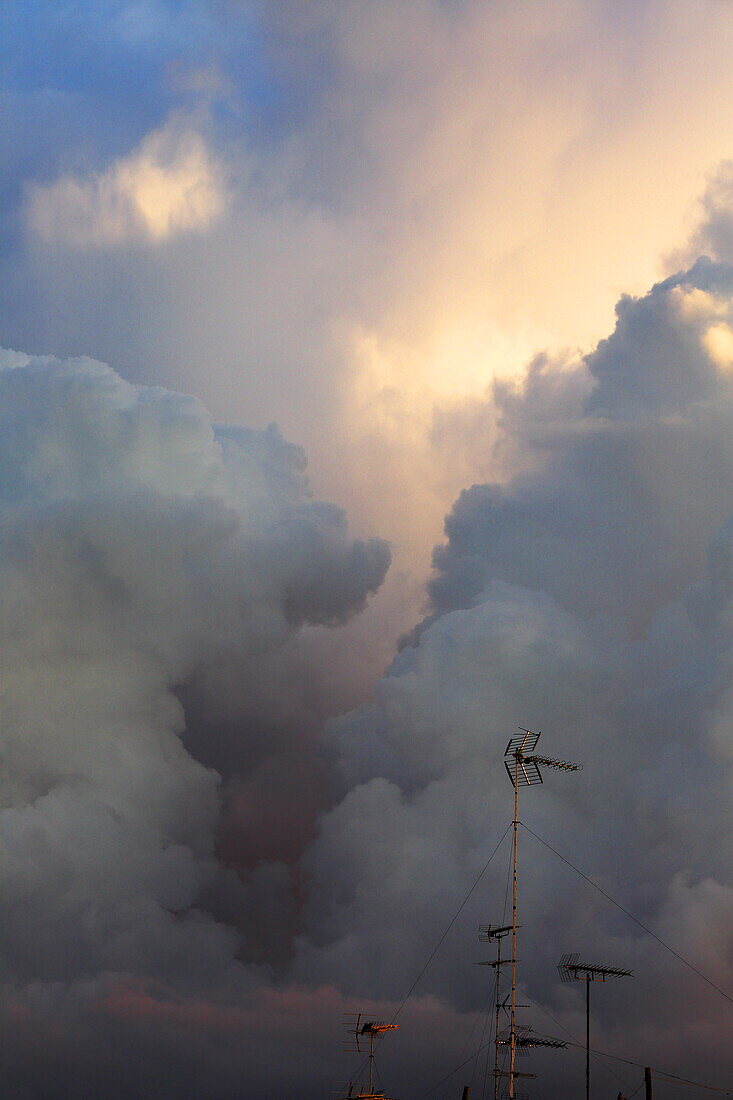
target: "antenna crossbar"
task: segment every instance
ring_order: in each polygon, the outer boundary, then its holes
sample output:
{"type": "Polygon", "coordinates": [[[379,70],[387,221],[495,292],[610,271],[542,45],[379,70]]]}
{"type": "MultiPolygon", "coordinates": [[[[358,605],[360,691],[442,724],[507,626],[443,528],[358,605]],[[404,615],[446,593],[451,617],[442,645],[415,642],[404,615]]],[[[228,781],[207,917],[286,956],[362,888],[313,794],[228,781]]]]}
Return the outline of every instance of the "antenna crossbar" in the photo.
{"type": "Polygon", "coordinates": [[[483,942],[489,942],[502,938],[511,933],[513,929],[513,925],[501,926],[502,927],[489,925],[488,927],[479,929],[479,940],[483,942]]]}
{"type": "Polygon", "coordinates": [[[367,1053],[369,1079],[368,1092],[353,1093],[350,1084],[348,1096],[365,1100],[373,1098],[387,1100],[383,1093],[374,1093],[375,1047],[375,1042],[382,1033],[398,1029],[398,1024],[367,1019],[362,1023],[363,1013],[350,1013],[346,1025],[349,1035],[353,1037],[347,1042],[346,1049],[356,1053],[367,1053]],[[368,1049],[364,1049],[361,1042],[368,1043],[368,1049]]]}
{"type": "Polygon", "coordinates": [[[604,981],[608,977],[633,976],[633,971],[629,969],[591,964],[579,961],[579,954],[567,954],[562,957],[558,965],[561,980],[568,982],[575,980],[604,981]]]}
{"type": "Polygon", "coordinates": [[[569,953],[562,956],[558,964],[559,973],[562,981],[569,982],[576,980],[585,981],[586,985],[586,1100],[590,1100],[590,993],[591,983],[600,981],[605,982],[608,977],[633,976],[632,970],[623,968],[586,963],[582,962],[578,953],[569,953]]]}
{"type": "Polygon", "coordinates": [[[531,763],[551,767],[559,770],[574,771],[582,770],[582,765],[563,760],[555,759],[537,755],[532,755],[524,758],[525,763],[531,763]]]}
{"type": "Polygon", "coordinates": [[[527,1047],[542,1047],[556,1049],[566,1049],[568,1044],[563,1041],[529,1037],[518,1039],[518,1046],[527,1047]]]}

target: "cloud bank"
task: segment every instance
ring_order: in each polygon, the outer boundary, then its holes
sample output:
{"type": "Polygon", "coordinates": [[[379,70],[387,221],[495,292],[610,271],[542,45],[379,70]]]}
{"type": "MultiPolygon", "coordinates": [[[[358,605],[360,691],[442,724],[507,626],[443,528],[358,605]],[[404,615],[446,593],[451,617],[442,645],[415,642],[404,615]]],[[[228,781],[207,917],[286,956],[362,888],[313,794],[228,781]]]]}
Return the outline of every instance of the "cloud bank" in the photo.
{"type": "MultiPolygon", "coordinates": [[[[106,366],[86,359],[63,361],[3,353],[0,369],[0,586],[2,734],[1,769],[0,971],[10,1006],[18,1004],[18,1023],[37,1013],[73,1020],[82,1003],[97,1003],[109,981],[124,987],[128,975],[181,991],[246,988],[249,944],[214,915],[209,902],[239,878],[216,855],[222,807],[222,776],[187,750],[216,734],[199,713],[188,720],[182,702],[191,679],[197,683],[199,707],[206,670],[236,675],[242,694],[303,624],[339,624],[358,611],[383,580],[391,556],[383,540],[350,540],[341,510],[310,498],[302,451],[284,440],[276,429],[214,428],[201,404],[187,396],[128,384],[106,366]]],[[[233,765],[256,794],[256,767],[268,754],[247,726],[234,731],[233,765]]],[[[285,867],[273,877],[271,908],[292,892],[285,867]]],[[[65,1084],[46,1086],[62,1096],[65,1084]]],[[[268,827],[254,818],[250,830],[268,827]]]]}
{"type": "MultiPolygon", "coordinates": [[[[328,723],[325,764],[315,761],[311,719],[298,726],[314,650],[293,648],[296,639],[348,619],[382,583],[390,553],[381,540],[349,540],[340,510],[309,498],[301,451],[270,430],[215,427],[194,399],[129,384],[101,364],[6,354],[0,374],[0,564],[3,613],[2,889],[0,907],[7,1012],[18,1040],[7,1065],[26,1082],[47,1080],[48,1062],[25,1071],[31,1032],[50,1036],[59,1070],[58,1096],[75,1069],[88,1081],[109,1079],[122,1055],[138,1059],[117,1095],[154,1086],[172,1096],[195,1056],[212,1095],[233,1095],[245,1067],[258,1095],[281,1095],[301,1080],[291,1054],[302,1049],[306,1086],[314,1097],[339,1076],[330,1057],[344,1006],[379,1005],[380,1016],[393,1013],[508,822],[510,795],[500,755],[516,724],[545,729],[548,750],[584,762],[582,776],[559,777],[525,797],[525,820],[725,990],[732,986],[731,765],[733,382],[733,265],[704,258],[638,297],[619,300],[615,331],[584,358],[537,356],[520,381],[495,383],[491,399],[501,482],[472,485],[454,502],[430,586],[431,608],[375,688],[373,703],[328,723]],[[271,1013],[267,1056],[251,1045],[256,1005],[271,1013]],[[314,817],[328,803],[311,844],[314,817]]],[[[580,1002],[555,979],[554,963],[564,950],[584,950],[635,970],[633,999],[617,988],[597,1001],[597,1043],[618,1055],[705,1080],[731,1071],[719,994],[672,961],[523,834],[523,975],[539,1031],[582,1033],[580,1002]]],[[[501,852],[407,1009],[391,1066],[396,1093],[427,1087],[454,1061],[487,989],[472,946],[477,924],[500,918],[506,893],[506,852],[501,852]],[[445,1032],[424,1063],[410,1019],[445,1032]]],[[[546,1086],[558,1096],[574,1064],[538,1061],[546,1086]]],[[[486,409],[478,402],[465,421],[480,426],[486,409]]]]}
{"type": "MultiPolygon", "coordinates": [[[[713,0],[652,0],[618,7],[598,2],[458,2],[262,4],[114,0],[93,14],[46,2],[34,9],[45,33],[14,4],[2,5],[7,48],[20,41],[33,70],[10,63],[5,148],[2,332],[13,346],[62,355],[88,354],[110,363],[128,379],[197,393],[215,415],[263,426],[275,418],[287,436],[303,441],[322,490],[347,509],[360,534],[377,528],[393,540],[399,565],[422,583],[445,510],[469,479],[496,477],[485,452],[467,454],[461,433],[448,431],[447,411],[483,395],[495,372],[511,375],[539,348],[590,348],[608,329],[620,290],[642,293],[659,274],[659,257],[686,237],[706,175],[729,153],[729,119],[709,104],[731,102],[733,26],[728,6],[713,0]],[[173,119],[189,121],[172,135],[173,119]]],[[[418,594],[393,628],[395,636],[415,619],[418,594]]],[[[400,598],[392,585],[385,615],[400,598]]]]}
{"type": "MultiPolygon", "coordinates": [[[[545,751],[585,763],[580,776],[549,775],[546,787],[523,794],[523,818],[723,989],[733,990],[733,883],[729,828],[732,800],[731,669],[733,381],[728,350],[733,320],[733,266],[704,258],[637,298],[621,298],[614,332],[589,355],[570,362],[537,357],[522,381],[494,386],[503,461],[512,456],[517,472],[504,483],[474,485],[462,492],[446,520],[447,541],[435,551],[431,615],[418,628],[375,689],[375,703],[329,723],[326,739],[342,775],[344,797],[325,817],[310,856],[309,928],[300,941],[299,974],[332,978],[341,988],[401,998],[511,817],[511,791],[500,758],[516,725],[545,730],[545,751]]],[[[554,1025],[537,1008],[531,1021],[538,1030],[558,1035],[557,1019],[578,1036],[580,1000],[558,983],[554,965],[562,952],[576,950],[635,970],[634,988],[597,997],[597,1047],[704,1081],[730,1073],[730,1037],[724,1000],[615,912],[525,833],[520,901],[523,974],[531,999],[555,1015],[554,1025]]],[[[461,1009],[479,1008],[488,988],[470,962],[481,955],[472,941],[478,921],[501,923],[507,859],[492,864],[480,900],[420,985],[461,1009]]],[[[544,1081],[559,1091],[563,1069],[556,1064],[544,1081]]]]}
{"type": "MultiPolygon", "coordinates": [[[[222,418],[278,424],[303,441],[328,498],[347,503],[356,531],[389,534],[401,561],[385,599],[353,618],[386,570],[386,545],[347,537],[341,512],[308,497],[301,455],[274,430],[215,429],[196,401],[129,384],[99,365],[8,356],[1,376],[0,493],[4,711],[3,1012],[14,1039],[0,1053],[13,1096],[90,1093],[240,1096],[245,1072],[253,1096],[322,1095],[335,1084],[341,1012],[368,1004],[389,1018],[500,835],[510,811],[500,752],[516,723],[541,726],[549,749],[581,759],[586,771],[527,796],[527,819],[684,953],[730,988],[729,655],[732,278],[730,165],[709,179],[700,226],[648,295],[660,254],[687,235],[704,175],[730,151],[729,103],[733,20],[717,0],[633,4],[417,3],[206,4],[116,0],[95,10],[47,3],[2,5],[5,80],[0,225],[3,339],[20,347],[107,358],[127,379],[193,390],[222,418]],[[414,625],[422,564],[460,487],[429,588],[430,608],[365,707],[353,712],[398,632],[414,625]],[[615,332],[586,357],[557,347],[595,347],[622,287],[615,332]],[[351,709],[327,729],[325,760],[314,747],[321,719],[351,709]]],[[[730,1071],[717,996],[663,960],[523,837],[524,974],[533,998],[576,1034],[583,1031],[575,992],[554,983],[559,951],[585,948],[635,969],[634,992],[607,989],[598,1001],[599,1045],[703,1079],[730,1071]]],[[[397,1096],[428,1088],[455,1062],[486,988],[472,951],[476,926],[502,915],[506,863],[503,851],[425,979],[384,1072],[397,1096]]],[[[566,1096],[548,1065],[541,1083],[566,1096]]]]}

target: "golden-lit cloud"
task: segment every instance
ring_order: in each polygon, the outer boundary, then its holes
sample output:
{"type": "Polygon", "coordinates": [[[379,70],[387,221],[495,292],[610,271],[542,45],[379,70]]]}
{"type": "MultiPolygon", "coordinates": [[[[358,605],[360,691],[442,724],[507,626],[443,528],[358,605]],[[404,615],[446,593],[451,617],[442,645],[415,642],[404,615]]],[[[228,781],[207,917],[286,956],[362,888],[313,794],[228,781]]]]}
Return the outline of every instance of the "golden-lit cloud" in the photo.
{"type": "MultiPolygon", "coordinates": [[[[322,457],[321,430],[304,440],[319,477],[373,527],[377,522],[424,571],[444,513],[467,479],[492,476],[490,422],[474,440],[473,472],[466,460],[464,440],[433,433],[436,416],[445,425],[470,401],[485,402],[494,379],[520,376],[538,351],[586,353],[613,327],[615,303],[622,293],[638,294],[669,271],[666,256],[692,233],[707,180],[731,150],[729,112],[709,105],[733,103],[733,74],[726,59],[733,47],[733,22],[728,5],[675,3],[609,10],[594,4],[470,4],[458,9],[426,2],[403,6],[379,2],[367,7],[347,3],[328,25],[337,80],[324,96],[320,109],[293,138],[275,169],[293,193],[317,149],[325,187],[337,210],[330,221],[338,246],[324,262],[328,272],[320,304],[337,336],[328,349],[338,364],[339,409],[334,424],[341,458],[333,464],[333,437],[322,457]]],[[[711,354],[723,355],[724,333],[716,328],[709,337],[711,354]]],[[[301,46],[306,19],[299,17],[292,47],[301,46]]]]}
{"type": "Polygon", "coordinates": [[[32,234],[46,242],[61,242],[79,248],[122,245],[137,240],[158,243],[178,234],[207,228],[224,210],[225,192],[222,169],[209,152],[203,138],[195,129],[171,124],[148,135],[136,151],[113,162],[105,172],[88,176],[63,176],[48,185],[34,185],[29,188],[26,209],[27,224],[32,234]]]}
{"type": "Polygon", "coordinates": [[[733,311],[729,300],[721,295],[695,287],[680,285],[672,289],[669,293],[671,311],[683,326],[689,325],[698,332],[700,344],[711,360],[720,371],[729,372],[733,369],[733,311]]]}
{"type": "MultiPolygon", "coordinates": [[[[618,6],[576,0],[542,5],[519,0],[447,5],[430,0],[302,5],[284,2],[260,7],[269,80],[286,88],[273,133],[263,142],[250,104],[217,146],[213,126],[205,142],[193,125],[168,125],[95,177],[75,172],[29,191],[26,216],[35,246],[48,240],[78,246],[114,244],[91,273],[87,252],[49,271],[43,247],[31,250],[48,347],[85,348],[132,374],[141,362],[155,363],[155,382],[198,393],[217,418],[265,424],[272,419],[306,448],[317,490],[347,507],[359,532],[383,532],[413,578],[424,579],[444,515],[465,484],[506,475],[494,451],[490,391],[495,379],[520,378],[537,353],[576,359],[612,329],[618,296],[643,293],[655,280],[694,260],[691,250],[671,269],[668,257],[692,237],[694,254],[709,244],[694,228],[713,203],[730,206],[730,183],[719,184],[699,203],[720,162],[731,156],[733,18],[729,5],[703,0],[675,0],[618,6]],[[124,243],[167,241],[178,234],[176,258],[151,247],[137,273],[140,299],[130,303],[117,290],[124,243]],[[100,322],[99,298],[106,292],[120,297],[114,333],[100,322]],[[318,72],[313,85],[305,81],[296,107],[287,98],[305,74],[318,72]]],[[[181,95],[198,95],[200,111],[235,78],[224,65],[171,76],[181,95]]],[[[719,332],[710,335],[712,354],[725,355],[719,332]]]]}
{"type": "Polygon", "coordinates": [[[733,329],[728,323],[721,323],[709,327],[705,333],[704,344],[714,362],[722,369],[727,370],[733,369],[733,329]]]}

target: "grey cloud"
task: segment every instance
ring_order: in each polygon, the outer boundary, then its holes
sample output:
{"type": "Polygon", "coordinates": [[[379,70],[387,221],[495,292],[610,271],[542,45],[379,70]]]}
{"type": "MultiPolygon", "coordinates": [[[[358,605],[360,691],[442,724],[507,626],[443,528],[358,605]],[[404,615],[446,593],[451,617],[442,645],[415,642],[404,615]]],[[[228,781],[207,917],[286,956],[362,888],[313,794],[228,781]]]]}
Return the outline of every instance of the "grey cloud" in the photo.
{"type": "MultiPolygon", "coordinates": [[[[325,739],[343,778],[343,799],[325,816],[307,861],[312,889],[295,973],[333,977],[340,987],[398,996],[410,983],[509,821],[511,790],[500,762],[504,746],[517,724],[545,730],[546,750],[586,764],[578,776],[553,775],[545,788],[524,795],[523,818],[723,987],[731,989],[731,944],[726,922],[731,902],[729,823],[731,811],[731,546],[733,390],[725,345],[732,307],[730,267],[703,260],[639,298],[620,301],[615,333],[575,364],[536,359],[523,383],[495,388],[504,453],[520,455],[518,473],[504,484],[475,485],[462,494],[446,521],[447,543],[436,552],[432,612],[376,686],[374,704],[330,722],[325,739]]],[[[647,939],[524,833],[521,902],[523,975],[532,996],[579,1031],[576,999],[553,982],[555,961],[563,950],[590,950],[636,970],[633,994],[619,990],[598,1006],[598,1045],[689,1073],[730,1071],[728,1034],[717,995],[647,939]],[[659,1021],[653,1035],[643,1022],[649,1014],[659,1021]]],[[[478,1006],[487,989],[470,965],[478,952],[467,938],[480,920],[501,921],[506,879],[506,852],[491,865],[481,890],[420,986],[459,1007],[478,1006]]],[[[537,1009],[533,1025],[551,1028],[537,1009]]],[[[556,1070],[549,1087],[561,1088],[556,1070]]]]}
{"type": "Polygon", "coordinates": [[[158,975],[183,986],[230,973],[240,946],[233,930],[211,918],[200,903],[222,873],[214,849],[220,813],[220,776],[184,748],[187,719],[176,690],[208,668],[240,669],[240,691],[265,655],[274,653],[301,623],[345,621],[380,584],[390,560],[386,543],[350,541],[341,511],[310,500],[302,453],[271,428],[264,432],[213,428],[200,403],[181,395],[129,385],[106,366],[87,360],[63,362],[8,355],[0,372],[0,583],[3,703],[2,758],[2,969],[6,981],[67,982],[108,972],[158,975]]]}
{"type": "Polygon", "coordinates": [[[702,254],[711,256],[720,261],[730,262],[733,256],[733,161],[726,160],[718,165],[711,177],[699,203],[700,213],[699,222],[695,228],[685,249],[671,257],[672,264],[676,260],[690,260],[702,254]]]}
{"type": "Polygon", "coordinates": [[[565,606],[588,613],[617,614],[644,626],[657,609],[674,598],[703,569],[709,538],[730,507],[729,480],[733,465],[729,428],[733,391],[729,374],[713,361],[703,342],[707,328],[720,322],[717,302],[725,303],[722,321],[728,325],[731,276],[728,266],[700,263],[688,273],[659,284],[642,299],[620,301],[615,332],[584,360],[558,374],[573,402],[554,409],[555,390],[548,396],[534,381],[521,397],[502,386],[494,392],[500,417],[511,440],[510,448],[529,468],[507,485],[477,485],[463,492],[446,520],[447,544],[435,552],[436,573],[430,591],[438,611],[468,604],[492,577],[550,592],[565,606]]]}
{"type": "MultiPolygon", "coordinates": [[[[526,819],[674,945],[729,984],[730,849],[725,824],[730,813],[731,619],[731,376],[724,337],[733,322],[729,268],[708,262],[621,304],[616,332],[583,361],[536,359],[523,384],[496,386],[501,460],[519,467],[508,483],[467,489],[447,521],[448,543],[437,555],[432,614],[397,656],[370,704],[328,724],[326,764],[313,761],[315,700],[297,736],[305,668],[291,642],[298,623],[338,623],[362,605],[389,561],[385,543],[350,543],[340,510],[309,500],[302,454],[275,430],[213,429],[198,402],[129,385],[100,364],[11,358],[0,376],[3,412],[1,569],[5,722],[2,921],[6,979],[25,1008],[36,989],[53,1019],[70,1010],[80,1031],[60,1045],[92,1080],[117,1064],[111,1051],[89,1064],[90,1044],[120,1033],[141,1062],[120,1097],[174,1063],[201,1014],[230,1036],[248,1028],[253,1004],[303,995],[302,1010],[312,1017],[333,982],[339,1006],[381,997],[393,1012],[507,824],[511,793],[499,761],[506,739],[518,722],[546,729],[547,749],[585,762],[581,777],[557,777],[525,802],[526,819]],[[80,979],[115,1012],[94,1025],[75,1003],[80,979]],[[335,789],[338,797],[301,863],[316,813],[335,789]]],[[[650,951],[648,942],[524,836],[522,885],[523,975],[531,994],[577,1033],[580,1005],[552,981],[557,953],[586,947],[636,969],[633,1002],[613,992],[598,1007],[598,1034],[615,1048],[689,1073],[726,1068],[715,995],[650,951]],[[677,1012],[680,1001],[696,1004],[693,1023],[677,1012]],[[701,1051],[679,1056],[679,1036],[701,1051]]],[[[476,925],[500,917],[507,891],[505,848],[422,982],[442,1020],[476,1012],[486,995],[484,972],[471,966],[476,925]]],[[[290,1088],[292,1040],[273,1023],[273,1078],[250,1042],[210,1073],[211,1088],[228,1096],[239,1066],[248,1066],[263,1096],[290,1088]]],[[[309,1073],[324,1083],[326,1031],[315,1029],[309,1073]]],[[[394,1072],[420,1074],[409,1053],[394,1072]]],[[[205,1062],[221,1039],[196,1045],[205,1062]]]]}
{"type": "MultiPolygon", "coordinates": [[[[367,531],[381,522],[414,573],[421,572],[442,515],[464,480],[472,457],[431,449],[433,406],[474,391],[495,369],[512,370],[520,344],[588,341],[602,329],[617,286],[645,272],[695,185],[688,175],[719,157],[728,133],[709,107],[706,80],[691,77],[684,92],[667,77],[687,57],[694,73],[713,74],[717,99],[726,100],[729,26],[718,4],[681,41],[677,32],[682,3],[652,18],[626,10],[624,25],[638,46],[632,62],[606,3],[565,7],[561,17],[526,3],[394,4],[285,4],[119,3],[89,19],[46,2],[41,8],[52,51],[16,5],[6,5],[7,43],[20,42],[32,68],[12,75],[28,92],[10,101],[10,113],[26,119],[18,144],[35,152],[10,163],[12,240],[4,256],[0,318],[7,340],[36,351],[95,355],[136,381],[155,381],[201,394],[216,416],[233,415],[261,425],[274,415],[288,435],[305,439],[320,481],[367,531]],[[187,121],[226,176],[227,205],[202,234],[161,235],[156,246],[144,245],[121,166],[139,165],[140,150],[177,117],[187,121]],[[701,145],[693,154],[674,140],[659,145],[660,170],[675,188],[654,186],[650,136],[679,118],[682,95],[701,145]],[[220,100],[184,71],[216,66],[231,90],[220,100]],[[71,223],[80,201],[85,229],[104,247],[77,253],[71,223]],[[33,196],[56,197],[41,220],[28,218],[33,196]],[[416,522],[401,502],[420,485],[416,522]],[[619,242],[599,263],[600,231],[619,242]],[[377,501],[370,475],[376,466],[385,491],[377,501]],[[628,177],[639,178],[633,204],[624,197],[628,177]],[[584,94],[567,96],[569,71],[584,94]],[[608,147],[609,126],[620,140],[608,147]]],[[[155,223],[174,191],[163,186],[161,202],[145,203],[155,223]]]]}

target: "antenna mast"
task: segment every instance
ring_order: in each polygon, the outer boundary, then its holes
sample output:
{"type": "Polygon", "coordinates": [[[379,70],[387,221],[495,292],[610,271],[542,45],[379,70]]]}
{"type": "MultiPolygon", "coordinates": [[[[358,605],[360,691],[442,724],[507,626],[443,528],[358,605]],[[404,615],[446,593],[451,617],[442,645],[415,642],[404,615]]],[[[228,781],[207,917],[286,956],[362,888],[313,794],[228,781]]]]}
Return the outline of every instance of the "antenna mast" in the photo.
{"type": "Polygon", "coordinates": [[[353,1092],[353,1084],[349,1083],[347,1097],[356,1100],[387,1100],[383,1092],[374,1093],[375,1047],[375,1042],[380,1035],[386,1032],[398,1029],[398,1025],[393,1023],[386,1023],[374,1020],[363,1020],[363,1014],[355,1012],[353,1020],[347,1020],[346,1027],[352,1039],[346,1043],[346,1048],[354,1053],[367,1054],[369,1079],[368,1092],[359,1091],[353,1092]]]}
{"type": "Polygon", "coordinates": [[[508,1100],[515,1100],[516,1077],[529,1075],[516,1073],[516,1058],[518,1048],[533,1045],[546,1045],[539,1041],[529,1042],[523,1030],[519,1033],[516,1020],[517,962],[517,882],[519,809],[519,788],[543,783],[540,765],[566,771],[576,771],[581,769],[581,765],[533,754],[542,733],[519,728],[521,735],[510,739],[504,754],[504,763],[514,790],[513,843],[512,854],[512,927],[511,981],[509,1044],[510,1052],[509,1069],[505,1074],[509,1080],[508,1100]]]}
{"type": "Polygon", "coordinates": [[[496,970],[495,1026],[494,1040],[495,1044],[494,1075],[494,1100],[499,1100],[499,1084],[500,1078],[499,1053],[502,1042],[500,1035],[500,1016],[502,1008],[506,1009],[506,998],[502,1003],[501,994],[501,967],[511,960],[501,958],[501,947],[502,939],[512,932],[512,925],[500,927],[490,925],[485,929],[480,929],[479,940],[486,942],[496,941],[497,953],[496,960],[491,962],[483,962],[479,965],[488,965],[496,970]]]}
{"type": "Polygon", "coordinates": [[[579,962],[579,954],[564,954],[558,964],[561,981],[570,982],[574,980],[584,980],[586,984],[586,1100],[590,1099],[590,982],[595,981],[605,981],[607,977],[633,976],[631,970],[614,967],[596,965],[579,962]]]}

